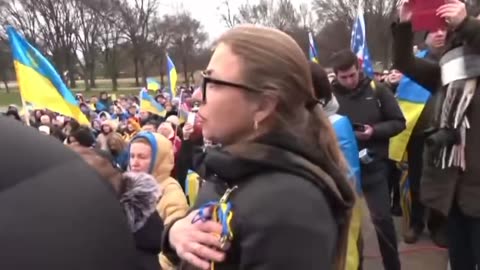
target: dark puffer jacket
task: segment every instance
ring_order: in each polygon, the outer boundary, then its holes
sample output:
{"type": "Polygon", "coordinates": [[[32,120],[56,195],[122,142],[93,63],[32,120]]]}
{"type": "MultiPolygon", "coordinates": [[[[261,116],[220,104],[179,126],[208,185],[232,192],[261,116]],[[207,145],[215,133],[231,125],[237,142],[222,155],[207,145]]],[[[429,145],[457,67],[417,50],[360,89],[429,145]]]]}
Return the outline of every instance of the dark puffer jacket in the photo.
{"type": "MultiPolygon", "coordinates": [[[[205,171],[206,181],[200,191],[196,207],[212,200],[219,200],[228,187],[239,186],[230,196],[234,215],[232,227],[234,238],[227,253],[226,261],[215,265],[216,270],[232,270],[236,269],[267,270],[300,269],[305,270],[332,269],[336,258],[343,256],[336,251],[345,247],[346,224],[349,219],[349,213],[354,201],[353,191],[347,181],[337,183],[320,168],[322,162],[314,151],[297,138],[281,133],[276,133],[260,138],[256,142],[224,147],[223,149],[212,149],[207,152],[203,160],[203,169],[198,171],[205,171]]],[[[175,255],[169,248],[165,239],[162,251],[174,259],[175,255]]],[[[189,265],[182,264],[180,269],[192,269],[189,265]]]]}

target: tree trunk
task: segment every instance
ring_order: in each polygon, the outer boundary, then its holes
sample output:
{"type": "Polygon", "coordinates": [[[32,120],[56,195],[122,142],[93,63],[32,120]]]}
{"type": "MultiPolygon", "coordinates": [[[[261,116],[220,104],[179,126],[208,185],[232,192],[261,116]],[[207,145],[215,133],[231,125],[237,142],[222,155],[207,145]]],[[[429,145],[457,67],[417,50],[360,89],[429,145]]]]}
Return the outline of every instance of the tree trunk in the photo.
{"type": "Polygon", "coordinates": [[[87,69],[88,68],[85,68],[83,76],[83,78],[85,86],[85,91],[87,91],[87,92],[91,90],[88,78],[87,69]]]}
{"type": "Polygon", "coordinates": [[[111,72],[110,61],[110,50],[108,47],[105,49],[104,56],[104,76],[107,78],[112,78],[111,72]]]}
{"type": "Polygon", "coordinates": [[[190,73],[190,78],[192,81],[193,86],[195,86],[195,82],[196,84],[195,79],[195,72],[193,69],[190,73]]]}
{"type": "Polygon", "coordinates": [[[75,78],[75,74],[74,72],[69,70],[68,75],[70,83],[70,88],[72,88],[72,89],[77,87],[75,78]]]}
{"type": "Polygon", "coordinates": [[[89,64],[90,66],[88,70],[89,79],[90,83],[90,88],[96,88],[96,84],[95,79],[96,79],[95,68],[95,64],[92,60],[92,63],[89,64]]]}
{"type": "Polygon", "coordinates": [[[112,79],[112,89],[113,91],[117,91],[118,89],[118,84],[117,77],[119,77],[115,74],[114,74],[111,79],[112,79]]]}
{"type": "Polygon", "coordinates": [[[186,57],[184,57],[183,62],[183,66],[184,70],[183,70],[185,82],[187,88],[189,87],[188,70],[187,64],[187,60],[186,57]]]}
{"type": "Polygon", "coordinates": [[[113,47],[111,51],[110,59],[108,67],[109,67],[109,70],[112,81],[112,85],[113,91],[117,91],[118,89],[118,79],[119,75],[117,63],[116,59],[117,55],[116,52],[117,52],[115,47],[113,47]]]}
{"type": "Polygon", "coordinates": [[[3,81],[6,91],[6,93],[10,93],[10,90],[8,85],[8,81],[6,77],[3,77],[3,81]]]}
{"type": "Polygon", "coordinates": [[[139,87],[140,86],[139,77],[139,61],[137,56],[134,56],[134,60],[133,58],[134,64],[134,69],[135,83],[136,87],[139,87]]]}
{"type": "Polygon", "coordinates": [[[66,65],[68,72],[68,79],[70,83],[70,88],[75,88],[77,87],[75,77],[75,65],[73,61],[72,56],[71,54],[68,54],[66,61],[66,65]]]}
{"type": "Polygon", "coordinates": [[[165,65],[165,58],[163,55],[160,60],[160,82],[163,87],[165,84],[165,78],[164,78],[166,74],[165,75],[165,71],[166,69],[164,63],[165,65]]]}
{"type": "Polygon", "coordinates": [[[146,80],[147,82],[147,77],[148,75],[146,71],[145,64],[145,59],[143,58],[141,58],[139,62],[140,62],[141,71],[142,75],[142,85],[146,87],[147,84],[146,80]]]}

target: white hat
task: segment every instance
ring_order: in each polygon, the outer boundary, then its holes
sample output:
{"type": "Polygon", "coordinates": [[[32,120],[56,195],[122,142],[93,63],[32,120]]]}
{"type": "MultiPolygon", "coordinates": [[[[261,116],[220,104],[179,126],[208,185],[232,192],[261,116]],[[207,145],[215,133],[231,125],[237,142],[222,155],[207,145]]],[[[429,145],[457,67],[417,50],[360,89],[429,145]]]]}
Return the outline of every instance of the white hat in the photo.
{"type": "Polygon", "coordinates": [[[176,115],[172,115],[170,116],[164,121],[169,122],[175,125],[176,126],[177,126],[181,123],[178,122],[180,122],[178,117],[176,115]]]}
{"type": "Polygon", "coordinates": [[[38,127],[38,129],[39,131],[48,135],[50,135],[50,127],[45,125],[42,125],[38,127]]]}

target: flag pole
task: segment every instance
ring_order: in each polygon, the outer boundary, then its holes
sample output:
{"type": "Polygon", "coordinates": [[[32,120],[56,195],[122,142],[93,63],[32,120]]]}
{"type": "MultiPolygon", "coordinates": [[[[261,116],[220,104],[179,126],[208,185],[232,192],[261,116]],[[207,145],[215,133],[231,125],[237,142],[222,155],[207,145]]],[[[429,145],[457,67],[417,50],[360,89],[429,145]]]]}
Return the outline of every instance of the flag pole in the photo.
{"type": "Polygon", "coordinates": [[[31,126],[30,121],[30,115],[29,110],[25,101],[20,91],[20,96],[22,104],[22,109],[23,107],[24,111],[25,122],[27,126],[31,126]]]}
{"type": "MultiPolygon", "coordinates": [[[[180,115],[182,107],[184,90],[182,89],[180,93],[180,97],[178,106],[177,111],[177,118],[180,119],[180,115]]],[[[179,125],[176,125],[175,132],[175,136],[177,136],[178,132],[179,125]]]]}

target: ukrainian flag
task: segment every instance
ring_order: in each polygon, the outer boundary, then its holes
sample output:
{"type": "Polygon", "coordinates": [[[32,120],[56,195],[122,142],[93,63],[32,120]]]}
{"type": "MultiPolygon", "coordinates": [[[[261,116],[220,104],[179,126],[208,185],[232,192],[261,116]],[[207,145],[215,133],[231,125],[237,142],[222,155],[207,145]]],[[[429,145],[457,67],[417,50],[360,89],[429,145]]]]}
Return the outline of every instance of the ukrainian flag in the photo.
{"type": "Polygon", "coordinates": [[[176,97],[177,95],[177,91],[176,87],[177,81],[177,72],[174,64],[172,60],[167,53],[167,69],[169,78],[170,90],[171,98],[176,97]]]}
{"type": "Polygon", "coordinates": [[[155,101],[155,99],[148,94],[147,90],[141,90],[140,97],[140,111],[144,111],[148,112],[164,117],[166,116],[166,111],[164,107],[162,105],[155,101]]]}
{"type": "Polygon", "coordinates": [[[311,32],[309,32],[309,58],[312,62],[319,63],[318,59],[318,55],[314,40],[313,36],[311,32]]]}
{"type": "Polygon", "coordinates": [[[161,87],[160,83],[156,80],[153,78],[148,78],[146,79],[147,83],[147,89],[153,91],[159,90],[161,87]]]}
{"type": "Polygon", "coordinates": [[[200,182],[200,176],[195,172],[191,170],[188,170],[188,172],[187,176],[185,180],[185,194],[187,195],[189,202],[190,206],[194,205],[198,194],[200,182]]]}
{"type": "Polygon", "coordinates": [[[358,246],[360,240],[360,236],[362,221],[362,210],[364,203],[364,199],[362,195],[361,180],[361,170],[358,147],[355,135],[350,121],[347,117],[336,114],[329,117],[329,119],[335,132],[340,148],[350,168],[350,173],[349,178],[356,190],[357,195],[359,195],[353,207],[348,229],[348,236],[346,260],[345,265],[345,270],[355,270],[359,268],[361,255],[358,246]]]}
{"type": "Polygon", "coordinates": [[[80,110],[79,105],[71,91],[67,87],[51,63],[34,47],[25,40],[13,27],[9,26],[7,30],[11,47],[17,79],[19,86],[21,95],[24,101],[32,103],[40,107],[44,107],[50,110],[75,119],[81,124],[90,125],[90,123],[84,114],[80,110]]]}
{"type": "MultiPolygon", "coordinates": [[[[424,108],[426,103],[430,97],[430,92],[409,78],[406,76],[401,80],[397,89],[397,100],[406,120],[406,129],[395,137],[391,138],[389,148],[389,159],[402,163],[405,159],[406,149],[413,130],[424,108]]],[[[428,52],[426,51],[422,51],[417,54],[417,57],[422,58],[426,56],[428,52]]]]}

